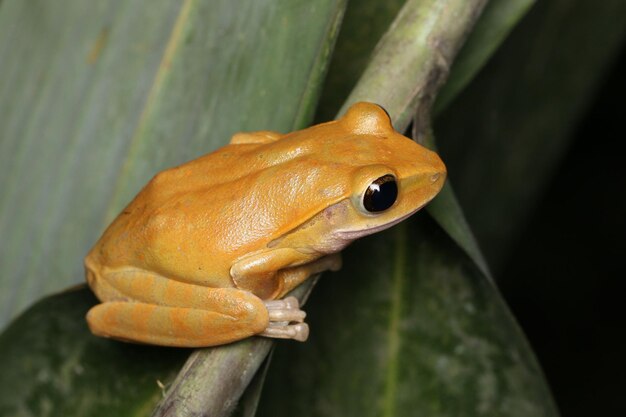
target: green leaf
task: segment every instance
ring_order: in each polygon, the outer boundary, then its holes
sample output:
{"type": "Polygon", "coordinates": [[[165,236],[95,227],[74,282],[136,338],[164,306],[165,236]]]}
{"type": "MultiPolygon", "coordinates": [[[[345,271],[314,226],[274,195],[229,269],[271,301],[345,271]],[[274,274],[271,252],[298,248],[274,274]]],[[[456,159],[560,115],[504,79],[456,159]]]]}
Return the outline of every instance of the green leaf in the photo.
{"type": "MultiPolygon", "coordinates": [[[[0,229],[6,238],[0,244],[0,302],[8,316],[37,295],[70,282],[82,281],[82,257],[109,220],[156,171],[197,156],[227,142],[233,132],[258,129],[293,130],[309,123],[345,5],[344,0],[302,1],[253,1],[115,2],[99,10],[83,2],[66,0],[62,3],[5,1],[0,9],[0,107],[0,143],[0,164],[3,198],[0,207],[0,229]]],[[[32,308],[4,334],[0,352],[6,374],[21,380],[20,389],[0,391],[0,404],[13,415],[40,415],[41,410],[54,415],[147,415],[162,393],[156,383],[131,407],[133,392],[117,382],[119,372],[142,378],[150,364],[120,369],[128,364],[111,351],[129,349],[129,345],[98,339],[85,332],[84,311],[69,310],[75,302],[86,306],[94,301],[84,292],[73,298],[51,299],[49,318],[32,308]],[[107,366],[91,369],[88,376],[48,402],[47,392],[54,392],[57,373],[71,368],[77,359],[83,368],[97,361],[107,366]],[[72,393],[75,385],[97,397],[103,385],[112,392],[98,401],[79,402],[72,393]],[[43,349],[51,357],[42,359],[38,370],[13,364],[29,362],[31,357],[44,356],[43,349]],[[57,346],[43,330],[53,326],[64,338],[57,346]],[[75,323],[65,330],[46,319],[75,323]],[[112,350],[92,349],[94,339],[112,350]],[[83,348],[79,359],[65,352],[83,348]],[[39,396],[24,396],[32,390],[44,392],[39,396]],[[38,372],[52,377],[41,382],[38,372]],[[32,325],[20,325],[25,320],[32,325]]],[[[253,340],[198,352],[193,358],[221,355],[214,370],[213,389],[203,374],[200,388],[206,393],[228,385],[219,405],[227,411],[232,408],[255,371],[252,366],[244,379],[229,362],[245,367],[255,345],[253,340]],[[220,369],[233,377],[231,385],[220,369]]],[[[162,364],[169,376],[181,363],[162,364]]],[[[260,364],[264,354],[253,357],[260,364]]]]}
{"type": "Polygon", "coordinates": [[[462,250],[428,216],[422,215],[417,219],[384,233],[378,238],[364,239],[345,252],[345,268],[339,273],[325,275],[313,294],[307,312],[312,335],[305,345],[278,345],[260,406],[260,416],[313,416],[330,415],[353,416],[553,416],[557,414],[542,375],[519,329],[503,304],[498,292],[462,250]]]}
{"type": "Polygon", "coordinates": [[[0,387],[0,415],[17,417],[28,416],[146,416],[163,394],[159,384],[168,385],[189,354],[189,349],[162,348],[118,343],[91,336],[84,319],[87,310],[97,302],[89,290],[84,287],[43,299],[14,321],[0,336],[0,387]]]}

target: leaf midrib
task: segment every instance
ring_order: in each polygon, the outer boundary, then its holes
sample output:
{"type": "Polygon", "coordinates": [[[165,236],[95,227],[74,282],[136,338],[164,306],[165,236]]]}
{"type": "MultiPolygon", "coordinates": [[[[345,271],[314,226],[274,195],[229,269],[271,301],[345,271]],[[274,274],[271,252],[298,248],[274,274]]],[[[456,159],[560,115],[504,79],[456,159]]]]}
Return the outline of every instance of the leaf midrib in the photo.
{"type": "Polygon", "coordinates": [[[400,323],[402,312],[402,295],[404,287],[406,274],[407,236],[407,228],[406,223],[402,223],[395,228],[394,239],[394,254],[392,274],[391,297],[391,302],[389,319],[388,340],[388,364],[385,376],[384,387],[384,399],[382,416],[387,417],[391,417],[395,415],[396,403],[396,396],[399,367],[399,355],[401,342],[400,323]]]}

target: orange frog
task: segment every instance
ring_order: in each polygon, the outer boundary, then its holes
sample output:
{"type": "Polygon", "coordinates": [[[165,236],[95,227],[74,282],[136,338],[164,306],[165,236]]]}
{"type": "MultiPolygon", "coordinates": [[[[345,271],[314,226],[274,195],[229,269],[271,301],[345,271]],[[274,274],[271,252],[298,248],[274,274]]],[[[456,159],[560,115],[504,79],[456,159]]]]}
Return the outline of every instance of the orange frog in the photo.
{"type": "Polygon", "coordinates": [[[440,191],[446,176],[445,166],[437,155],[393,130],[388,114],[377,105],[363,102],[353,105],[341,119],[287,134],[265,131],[235,134],[229,145],[182,165],[157,174],[112,223],[85,259],[87,281],[101,302],[86,314],[90,329],[96,335],[129,341],[159,345],[192,347],[224,344],[254,335],[307,340],[308,326],[303,322],[305,315],[294,297],[280,299],[309,277],[322,271],[339,269],[341,265],[340,251],[354,240],[390,227],[419,210],[440,191]]]}

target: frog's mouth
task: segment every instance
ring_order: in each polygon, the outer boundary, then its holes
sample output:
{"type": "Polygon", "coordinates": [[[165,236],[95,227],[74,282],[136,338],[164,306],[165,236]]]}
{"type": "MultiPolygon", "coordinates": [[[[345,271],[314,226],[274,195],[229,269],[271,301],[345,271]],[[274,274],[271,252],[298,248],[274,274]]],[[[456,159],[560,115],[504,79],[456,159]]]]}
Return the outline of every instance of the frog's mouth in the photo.
{"type": "Polygon", "coordinates": [[[406,214],[387,223],[368,228],[356,230],[340,230],[336,232],[337,236],[342,240],[351,241],[372,234],[385,230],[401,222],[417,212],[423,208],[427,203],[425,203],[412,211],[406,214]]]}

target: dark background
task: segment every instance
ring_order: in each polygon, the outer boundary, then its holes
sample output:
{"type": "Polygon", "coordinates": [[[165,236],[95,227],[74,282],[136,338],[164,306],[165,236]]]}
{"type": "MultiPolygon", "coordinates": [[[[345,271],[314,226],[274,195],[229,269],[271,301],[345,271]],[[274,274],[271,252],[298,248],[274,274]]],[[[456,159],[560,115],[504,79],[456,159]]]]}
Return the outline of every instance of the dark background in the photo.
{"type": "Polygon", "coordinates": [[[626,51],[623,3],[554,0],[536,3],[458,98],[434,120],[438,147],[449,168],[449,177],[503,296],[526,334],[540,362],[563,417],[594,416],[626,416],[626,358],[624,291],[620,291],[626,247],[626,180],[623,150],[626,90],[626,51]]]}
{"type": "Polygon", "coordinates": [[[513,246],[512,254],[498,275],[501,290],[528,337],[542,365],[563,416],[626,415],[624,396],[626,385],[624,298],[621,283],[624,273],[624,238],[626,234],[626,184],[624,172],[624,102],[626,95],[626,51],[622,50],[621,56],[613,66],[577,128],[564,160],[543,194],[520,238],[513,246]]]}

